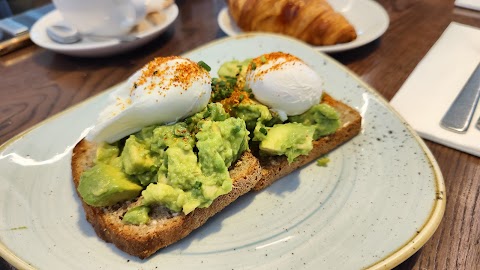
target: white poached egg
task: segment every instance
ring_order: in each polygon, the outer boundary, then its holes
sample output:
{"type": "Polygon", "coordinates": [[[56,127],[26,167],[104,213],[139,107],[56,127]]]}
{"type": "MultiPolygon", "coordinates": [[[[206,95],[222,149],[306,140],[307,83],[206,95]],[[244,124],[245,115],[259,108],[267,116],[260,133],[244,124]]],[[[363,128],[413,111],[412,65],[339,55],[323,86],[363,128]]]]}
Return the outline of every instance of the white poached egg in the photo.
{"type": "Polygon", "coordinates": [[[278,52],[265,54],[252,60],[247,72],[246,79],[246,84],[252,91],[256,99],[278,113],[282,120],[286,120],[287,116],[299,115],[305,112],[312,106],[319,103],[322,96],[323,80],[317,73],[300,59],[290,54],[278,52]]]}
{"type": "Polygon", "coordinates": [[[169,124],[194,114],[205,108],[210,98],[211,92],[211,77],[209,72],[191,60],[181,57],[173,56],[156,58],[134,74],[128,79],[127,83],[117,88],[109,97],[109,105],[100,114],[96,124],[85,139],[92,141],[112,143],[147,126],[155,124],[169,124]]]}

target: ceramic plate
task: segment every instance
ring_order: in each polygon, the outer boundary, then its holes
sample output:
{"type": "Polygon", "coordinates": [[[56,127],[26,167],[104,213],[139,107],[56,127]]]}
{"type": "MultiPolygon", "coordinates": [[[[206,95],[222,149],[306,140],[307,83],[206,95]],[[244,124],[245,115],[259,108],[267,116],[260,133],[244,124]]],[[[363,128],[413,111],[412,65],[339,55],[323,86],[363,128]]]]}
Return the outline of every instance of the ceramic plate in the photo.
{"type": "Polygon", "coordinates": [[[0,152],[0,255],[17,267],[29,269],[178,269],[356,269],[366,268],[379,269],[394,267],[418,250],[433,234],[443,215],[445,204],[445,189],[442,176],[436,162],[423,142],[386,101],[353,74],[334,60],[304,44],[282,36],[249,34],[217,41],[185,54],[194,61],[206,61],[215,72],[223,61],[253,57],[263,53],[281,50],[294,54],[313,67],[325,80],[325,88],[331,95],[357,108],[363,117],[363,126],[361,134],[329,154],[330,161],[327,167],[320,167],[313,163],[280,180],[261,192],[253,192],[240,198],[185,239],[160,251],[145,261],[126,254],[99,239],[87,221],[71,180],[70,163],[72,148],[92,125],[101,109],[105,107],[109,90],[82,103],[40,124],[3,145],[0,152]]]}
{"type": "MultiPolygon", "coordinates": [[[[383,6],[372,0],[328,0],[334,8],[346,17],[355,28],[357,32],[357,38],[351,42],[342,44],[327,46],[313,46],[317,50],[329,53],[344,51],[362,46],[380,37],[387,30],[389,23],[389,17],[383,6]]],[[[223,8],[219,14],[217,20],[220,27],[227,35],[232,36],[238,35],[242,32],[228,12],[228,8],[223,8]]]]}
{"type": "Polygon", "coordinates": [[[58,10],[54,10],[44,16],[35,23],[32,28],[30,34],[31,40],[40,47],[60,53],[73,56],[90,57],[104,57],[128,51],[143,45],[157,37],[167,29],[174,21],[178,15],[178,6],[174,4],[164,10],[160,11],[156,20],[145,20],[139,23],[139,30],[132,32],[139,38],[131,42],[122,42],[113,39],[107,40],[92,39],[86,38],[77,43],[71,44],[61,44],[54,42],[47,36],[46,27],[63,21],[62,16],[58,10]]]}

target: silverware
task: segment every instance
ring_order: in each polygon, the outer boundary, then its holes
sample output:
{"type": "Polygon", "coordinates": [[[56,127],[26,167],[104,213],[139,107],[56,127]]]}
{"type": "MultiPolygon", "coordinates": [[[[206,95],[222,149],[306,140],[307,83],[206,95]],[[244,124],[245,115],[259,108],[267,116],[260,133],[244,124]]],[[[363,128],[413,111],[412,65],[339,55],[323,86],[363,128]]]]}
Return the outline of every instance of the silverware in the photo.
{"type": "MultiPolygon", "coordinates": [[[[474,71],[463,88],[454,101],[444,116],[441,121],[441,126],[451,131],[459,133],[465,133],[470,125],[474,112],[480,96],[480,63],[474,71]]],[[[480,123],[477,123],[477,128],[479,127],[480,123]]]]}
{"type": "Polygon", "coordinates": [[[51,25],[46,28],[47,34],[52,41],[62,44],[70,44],[78,42],[84,37],[87,37],[100,40],[100,41],[111,40],[117,40],[121,42],[129,42],[134,41],[138,39],[138,37],[134,35],[112,36],[103,36],[91,34],[80,34],[76,29],[66,25],[60,24],[55,25],[51,25]]]}

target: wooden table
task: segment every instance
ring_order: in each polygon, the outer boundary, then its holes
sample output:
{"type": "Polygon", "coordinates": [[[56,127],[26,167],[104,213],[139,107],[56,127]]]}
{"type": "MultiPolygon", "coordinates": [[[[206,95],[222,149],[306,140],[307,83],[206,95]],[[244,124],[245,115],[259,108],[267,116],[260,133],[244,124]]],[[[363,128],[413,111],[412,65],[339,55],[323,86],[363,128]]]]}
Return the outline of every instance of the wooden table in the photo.
{"type": "MultiPolygon", "coordinates": [[[[154,57],[180,54],[224,35],[218,26],[216,20],[218,12],[226,4],[221,0],[177,0],[181,12],[173,26],[162,36],[141,49],[124,55],[101,59],[83,59],[65,56],[45,50],[34,45],[0,58],[0,144],[41,121],[73,105],[126,79],[132,73],[154,57]]],[[[453,0],[378,0],[389,13],[391,22],[388,30],[380,39],[360,48],[334,55],[332,56],[344,64],[389,100],[392,98],[416,66],[443,32],[450,22],[454,21],[480,27],[480,13],[454,7],[453,0]]],[[[447,190],[447,206],[444,218],[435,234],[417,253],[395,269],[480,269],[480,158],[432,142],[426,141],[438,162],[444,176],[447,190]]],[[[6,264],[0,260],[0,269],[6,264]]]]}

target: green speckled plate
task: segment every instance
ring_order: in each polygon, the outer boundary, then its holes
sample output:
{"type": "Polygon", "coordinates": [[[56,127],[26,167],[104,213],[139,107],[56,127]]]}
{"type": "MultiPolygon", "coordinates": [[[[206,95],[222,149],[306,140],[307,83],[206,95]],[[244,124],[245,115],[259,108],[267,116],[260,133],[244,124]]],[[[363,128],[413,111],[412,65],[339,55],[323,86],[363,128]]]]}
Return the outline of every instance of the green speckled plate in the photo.
{"type": "Polygon", "coordinates": [[[142,260],[129,256],[98,238],[86,220],[71,180],[70,165],[71,149],[93,123],[106,101],[107,91],[40,124],[3,145],[0,152],[0,255],[18,268],[33,269],[286,269],[388,269],[397,265],[413,254],[431,237],[441,220],[445,207],[445,189],[442,176],[432,155],[423,142],[386,101],[348,70],[327,56],[298,41],[274,35],[252,34],[223,39],[184,54],[195,61],[204,60],[215,72],[223,61],[257,56],[263,53],[280,50],[298,56],[314,68],[325,80],[325,89],[332,95],[359,110],[363,117],[363,128],[359,135],[330,154],[327,168],[311,164],[282,179],[263,191],[245,195],[185,239],[162,250],[147,260],[142,260]]]}

